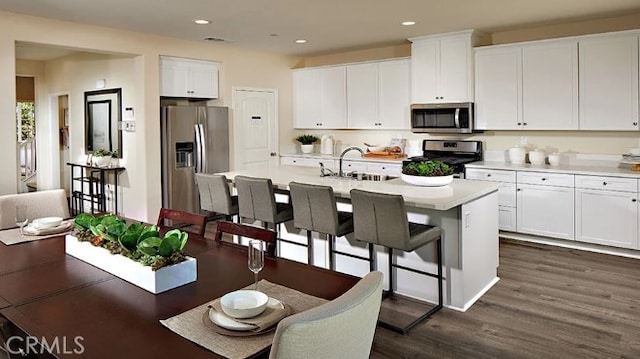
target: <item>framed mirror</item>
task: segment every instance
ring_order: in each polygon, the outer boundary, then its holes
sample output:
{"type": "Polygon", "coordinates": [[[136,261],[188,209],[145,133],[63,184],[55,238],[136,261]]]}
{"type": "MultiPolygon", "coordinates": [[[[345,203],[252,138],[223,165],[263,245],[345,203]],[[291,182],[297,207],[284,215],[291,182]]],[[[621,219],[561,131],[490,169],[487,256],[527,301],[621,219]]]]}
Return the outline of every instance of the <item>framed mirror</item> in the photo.
{"type": "Polygon", "coordinates": [[[122,157],[122,132],[119,125],[122,119],[121,98],[121,88],[110,89],[91,91],[85,92],[85,143],[87,152],[92,153],[99,150],[117,151],[117,157],[122,157]]]}

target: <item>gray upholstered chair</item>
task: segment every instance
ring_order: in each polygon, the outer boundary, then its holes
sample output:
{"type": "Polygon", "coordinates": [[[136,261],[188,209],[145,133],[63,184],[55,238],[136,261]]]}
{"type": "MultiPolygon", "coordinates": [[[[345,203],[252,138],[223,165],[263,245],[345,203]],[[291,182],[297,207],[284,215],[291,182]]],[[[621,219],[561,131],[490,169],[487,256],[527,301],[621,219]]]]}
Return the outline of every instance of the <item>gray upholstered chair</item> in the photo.
{"type": "Polygon", "coordinates": [[[369,358],[380,308],[383,279],[382,273],[376,271],[368,274],[353,287],[338,298],[314,308],[285,318],[278,325],[275,333],[269,359],[290,359],[306,358],[321,359],[348,358],[352,359],[369,358]]]}
{"type": "Polygon", "coordinates": [[[225,215],[227,220],[231,220],[231,218],[239,213],[238,201],[238,197],[230,194],[229,182],[225,175],[215,175],[211,174],[197,173],[196,176],[196,180],[198,185],[200,197],[200,205],[202,209],[211,212],[225,215]]]}
{"type": "Polygon", "coordinates": [[[0,229],[16,227],[15,216],[16,206],[23,205],[26,207],[28,220],[31,221],[37,218],[55,216],[55,217],[70,218],[69,208],[65,190],[63,189],[51,190],[14,194],[0,196],[0,229]]]}
{"type": "MultiPolygon", "coordinates": [[[[278,233],[279,224],[293,219],[293,209],[291,204],[276,202],[273,185],[271,180],[266,178],[259,178],[244,176],[235,176],[234,181],[238,195],[239,213],[239,217],[263,222],[265,228],[269,228],[269,224],[273,224],[274,230],[278,233]]],[[[280,238],[279,240],[285,241],[280,238]]]]}
{"type": "Polygon", "coordinates": [[[407,324],[402,326],[386,322],[380,323],[394,330],[404,333],[442,308],[443,298],[443,288],[441,241],[441,231],[439,227],[409,222],[403,197],[399,195],[384,194],[365,191],[353,188],[350,193],[354,216],[354,233],[355,239],[369,243],[370,255],[369,259],[371,270],[377,269],[374,252],[374,245],[379,245],[387,248],[389,255],[389,289],[385,295],[389,296],[393,295],[395,290],[394,280],[395,274],[394,269],[399,268],[436,278],[438,282],[438,304],[419,317],[407,324]],[[427,272],[399,265],[394,262],[393,249],[410,252],[430,243],[435,244],[435,252],[437,263],[437,274],[427,272]]]}
{"type": "Polygon", "coordinates": [[[331,270],[335,270],[335,236],[343,236],[353,232],[353,217],[351,213],[338,211],[334,192],[332,188],[328,186],[315,185],[292,182],[289,185],[290,195],[294,213],[294,227],[307,230],[308,250],[308,263],[313,265],[313,260],[312,232],[314,231],[325,234],[328,238],[329,250],[329,266],[331,270]]]}

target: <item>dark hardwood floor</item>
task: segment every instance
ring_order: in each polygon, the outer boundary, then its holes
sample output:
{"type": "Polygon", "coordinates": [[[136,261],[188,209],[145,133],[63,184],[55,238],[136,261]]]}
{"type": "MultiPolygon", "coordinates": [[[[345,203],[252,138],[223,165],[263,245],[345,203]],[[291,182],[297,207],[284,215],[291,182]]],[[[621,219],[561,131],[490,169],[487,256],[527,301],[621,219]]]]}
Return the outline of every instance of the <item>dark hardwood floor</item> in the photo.
{"type": "MultiPolygon", "coordinates": [[[[640,358],[640,260],[512,240],[500,239],[500,265],[498,269],[500,281],[466,312],[462,313],[445,308],[404,335],[377,327],[371,358],[557,358],[640,358]]],[[[210,222],[206,236],[213,238],[216,222],[210,222]]]]}
{"type": "Polygon", "coordinates": [[[640,358],[640,260],[632,259],[504,239],[500,243],[500,265],[498,271],[501,280],[464,314],[445,308],[415,328],[407,335],[401,335],[379,327],[376,332],[371,358],[640,358]]]}

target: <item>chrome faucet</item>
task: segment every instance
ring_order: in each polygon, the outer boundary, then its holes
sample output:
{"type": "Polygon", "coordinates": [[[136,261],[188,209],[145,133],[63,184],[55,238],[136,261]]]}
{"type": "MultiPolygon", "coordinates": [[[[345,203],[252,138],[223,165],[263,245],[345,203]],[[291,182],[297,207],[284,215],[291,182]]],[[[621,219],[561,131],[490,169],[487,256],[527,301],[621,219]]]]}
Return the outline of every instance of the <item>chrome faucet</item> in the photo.
{"type": "Polygon", "coordinates": [[[331,169],[325,168],[324,164],[321,162],[319,162],[320,167],[321,177],[332,176],[336,175],[335,174],[331,169]]]}
{"type": "Polygon", "coordinates": [[[344,155],[348,152],[352,150],[356,150],[360,152],[362,158],[364,155],[364,154],[363,150],[358,147],[352,146],[354,147],[349,147],[344,150],[341,154],[339,160],[339,170],[338,175],[339,177],[343,177],[344,175],[342,168],[343,160],[344,155]]]}

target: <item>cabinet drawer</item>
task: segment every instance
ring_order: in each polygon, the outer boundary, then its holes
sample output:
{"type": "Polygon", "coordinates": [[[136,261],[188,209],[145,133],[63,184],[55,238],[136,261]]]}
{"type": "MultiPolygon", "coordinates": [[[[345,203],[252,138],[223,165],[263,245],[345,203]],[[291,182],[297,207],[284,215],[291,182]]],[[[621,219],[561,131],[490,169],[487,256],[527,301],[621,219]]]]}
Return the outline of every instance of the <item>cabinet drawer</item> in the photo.
{"type": "Polygon", "coordinates": [[[400,176],[401,172],[402,166],[401,164],[396,164],[374,163],[368,163],[367,166],[367,172],[371,173],[375,173],[384,174],[395,176],[400,176]]]}
{"type": "Polygon", "coordinates": [[[343,169],[342,167],[343,172],[360,171],[364,172],[368,170],[366,162],[348,161],[343,161],[343,169]]]}
{"type": "Polygon", "coordinates": [[[516,183],[516,172],[507,170],[481,169],[470,168],[466,170],[466,174],[465,178],[467,179],[482,180],[498,182],[516,183]]]}
{"type": "Polygon", "coordinates": [[[335,160],[329,160],[317,158],[288,157],[281,157],[280,161],[281,165],[303,166],[306,167],[315,167],[320,168],[320,163],[322,162],[326,168],[335,169],[335,160]]]}
{"type": "Polygon", "coordinates": [[[591,176],[577,175],[575,178],[575,182],[576,188],[619,191],[632,192],[638,192],[638,180],[631,178],[601,176],[591,176]]]}
{"type": "Polygon", "coordinates": [[[547,173],[537,172],[533,172],[517,171],[517,184],[525,184],[546,185],[551,186],[570,187],[574,187],[574,175],[567,174],[547,173]]]}

